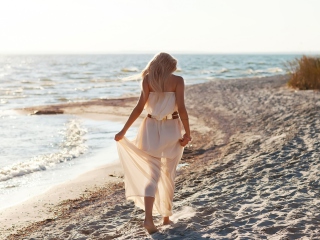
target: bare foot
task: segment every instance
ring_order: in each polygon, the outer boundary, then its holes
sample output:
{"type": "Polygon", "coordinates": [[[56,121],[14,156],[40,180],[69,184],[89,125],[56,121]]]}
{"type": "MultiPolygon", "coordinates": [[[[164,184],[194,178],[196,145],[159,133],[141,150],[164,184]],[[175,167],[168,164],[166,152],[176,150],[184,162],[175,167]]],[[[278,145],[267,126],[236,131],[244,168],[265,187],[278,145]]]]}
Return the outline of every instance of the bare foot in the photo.
{"type": "Polygon", "coordinates": [[[155,226],[153,222],[151,222],[144,220],[144,221],[143,225],[146,230],[147,230],[149,234],[154,234],[152,233],[158,232],[158,230],[155,226]]]}

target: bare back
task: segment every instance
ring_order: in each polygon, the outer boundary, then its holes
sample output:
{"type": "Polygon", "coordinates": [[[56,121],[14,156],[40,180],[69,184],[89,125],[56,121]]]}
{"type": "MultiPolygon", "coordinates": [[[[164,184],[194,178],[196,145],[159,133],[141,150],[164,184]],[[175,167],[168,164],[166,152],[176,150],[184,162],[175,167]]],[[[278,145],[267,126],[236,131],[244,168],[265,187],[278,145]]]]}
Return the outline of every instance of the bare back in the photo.
{"type": "MultiPolygon", "coordinates": [[[[179,81],[181,82],[182,77],[174,75],[175,74],[171,74],[169,78],[165,87],[165,92],[176,92],[177,86],[178,85],[179,81]]],[[[148,83],[149,89],[150,92],[154,92],[155,91],[151,88],[150,83],[149,85],[148,83]]]]}

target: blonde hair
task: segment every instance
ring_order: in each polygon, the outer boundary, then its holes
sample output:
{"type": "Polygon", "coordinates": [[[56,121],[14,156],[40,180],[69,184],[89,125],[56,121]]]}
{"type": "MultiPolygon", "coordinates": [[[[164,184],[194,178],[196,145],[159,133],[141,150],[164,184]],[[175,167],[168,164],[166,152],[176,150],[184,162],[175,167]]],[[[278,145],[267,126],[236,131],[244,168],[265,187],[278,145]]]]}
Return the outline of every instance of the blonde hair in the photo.
{"type": "Polygon", "coordinates": [[[167,53],[162,52],[157,54],[153,57],[153,58],[147,65],[143,71],[142,69],[141,75],[143,80],[148,74],[148,80],[149,84],[152,89],[153,90],[157,92],[164,92],[166,83],[169,77],[177,68],[177,60],[167,53]]]}

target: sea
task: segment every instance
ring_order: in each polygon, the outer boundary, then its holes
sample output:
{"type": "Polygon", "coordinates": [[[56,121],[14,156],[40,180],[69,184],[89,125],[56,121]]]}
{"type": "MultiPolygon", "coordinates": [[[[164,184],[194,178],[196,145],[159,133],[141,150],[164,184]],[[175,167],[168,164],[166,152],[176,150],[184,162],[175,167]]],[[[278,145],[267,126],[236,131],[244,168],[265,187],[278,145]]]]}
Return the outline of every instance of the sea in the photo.
{"type": "MultiPolygon", "coordinates": [[[[53,186],[65,182],[93,169],[117,161],[117,152],[113,136],[123,127],[120,123],[108,121],[97,121],[70,115],[26,115],[20,114],[15,110],[26,107],[101,99],[136,96],[140,93],[140,79],[139,74],[153,56],[152,54],[108,54],[104,55],[0,55],[0,210],[19,203],[29,198],[44,192],[53,186]]],[[[178,68],[175,74],[184,77],[186,85],[196,84],[213,81],[220,79],[224,80],[282,75],[287,73],[286,63],[300,57],[296,54],[254,54],[250,55],[238,54],[172,54],[178,61],[178,68]]],[[[127,133],[128,138],[133,138],[138,130],[133,127],[127,133]]]]}

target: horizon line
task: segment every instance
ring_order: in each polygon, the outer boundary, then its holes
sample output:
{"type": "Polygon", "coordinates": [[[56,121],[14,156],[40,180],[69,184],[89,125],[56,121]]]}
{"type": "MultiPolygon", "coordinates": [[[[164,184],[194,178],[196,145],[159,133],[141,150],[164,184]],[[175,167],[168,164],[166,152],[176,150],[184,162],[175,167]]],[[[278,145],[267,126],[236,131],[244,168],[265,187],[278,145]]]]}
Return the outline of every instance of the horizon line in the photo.
{"type": "Polygon", "coordinates": [[[293,55],[316,54],[320,54],[320,51],[304,51],[306,52],[300,51],[279,51],[271,52],[273,51],[267,52],[213,52],[207,51],[209,52],[199,51],[118,51],[116,52],[77,52],[79,53],[73,52],[0,52],[0,55],[118,55],[122,54],[125,55],[136,54],[140,55],[147,54],[155,54],[161,52],[167,52],[171,54],[202,55],[255,55],[259,54],[264,55],[277,55],[286,54],[293,55]]]}

